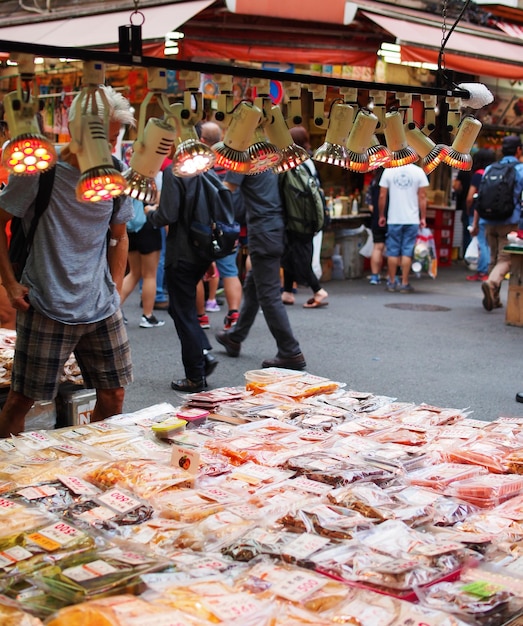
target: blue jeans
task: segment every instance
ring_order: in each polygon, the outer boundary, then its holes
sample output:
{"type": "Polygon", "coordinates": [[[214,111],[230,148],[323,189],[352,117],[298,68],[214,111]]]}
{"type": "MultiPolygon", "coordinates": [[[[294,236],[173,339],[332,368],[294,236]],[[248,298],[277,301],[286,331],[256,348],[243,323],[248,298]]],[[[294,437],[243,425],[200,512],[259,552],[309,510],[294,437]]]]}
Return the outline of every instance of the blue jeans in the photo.
{"type": "MultiPolygon", "coordinates": [[[[487,274],[490,261],[490,249],[486,239],[486,224],[480,219],[479,226],[478,239],[479,251],[479,255],[477,271],[482,274],[487,274]]],[[[470,217],[469,220],[470,225],[472,225],[473,217],[470,217]]]]}

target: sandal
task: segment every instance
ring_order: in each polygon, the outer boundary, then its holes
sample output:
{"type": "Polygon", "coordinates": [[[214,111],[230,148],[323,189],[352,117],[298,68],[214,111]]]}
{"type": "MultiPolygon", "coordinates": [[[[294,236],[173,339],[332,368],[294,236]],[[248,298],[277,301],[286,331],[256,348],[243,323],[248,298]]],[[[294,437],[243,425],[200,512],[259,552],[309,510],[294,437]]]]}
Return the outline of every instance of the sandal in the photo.
{"type": "Polygon", "coordinates": [[[324,300],[317,300],[313,298],[310,298],[303,306],[303,308],[320,308],[328,305],[328,302],[324,300]]]}

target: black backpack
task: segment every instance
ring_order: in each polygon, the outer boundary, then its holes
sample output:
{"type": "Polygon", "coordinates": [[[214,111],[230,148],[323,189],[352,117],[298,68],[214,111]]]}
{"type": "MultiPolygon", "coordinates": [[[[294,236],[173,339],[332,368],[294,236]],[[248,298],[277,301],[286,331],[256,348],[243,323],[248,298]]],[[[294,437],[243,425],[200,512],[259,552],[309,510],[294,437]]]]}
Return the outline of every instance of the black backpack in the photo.
{"type": "Polygon", "coordinates": [[[476,200],[474,207],[481,218],[494,221],[503,221],[511,216],[515,208],[514,201],[514,189],[516,178],[515,166],[520,162],[514,161],[507,163],[494,163],[486,169],[481,180],[476,200]]]}
{"type": "Polygon", "coordinates": [[[8,252],[8,256],[12,266],[17,281],[20,281],[31,247],[39,220],[49,204],[53,186],[55,174],[55,167],[48,171],[39,175],[39,185],[34,207],[34,215],[27,233],[24,230],[21,218],[13,217],[10,224],[11,236],[8,252]]]}
{"type": "Polygon", "coordinates": [[[195,196],[188,218],[188,226],[189,240],[199,256],[211,262],[229,255],[236,250],[240,232],[240,224],[236,221],[232,195],[231,191],[227,188],[213,171],[209,171],[198,176],[195,196]]]}

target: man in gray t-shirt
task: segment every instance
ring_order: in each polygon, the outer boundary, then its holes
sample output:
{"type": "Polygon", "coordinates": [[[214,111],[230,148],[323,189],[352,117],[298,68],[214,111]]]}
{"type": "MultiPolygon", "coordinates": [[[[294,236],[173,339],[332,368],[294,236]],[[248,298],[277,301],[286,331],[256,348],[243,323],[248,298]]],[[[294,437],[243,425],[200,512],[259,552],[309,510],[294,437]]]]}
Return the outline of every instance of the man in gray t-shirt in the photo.
{"type": "MultiPolygon", "coordinates": [[[[85,203],[76,200],[76,187],[81,175],[76,156],[67,145],[62,148],[55,170],[49,203],[38,223],[33,242],[20,282],[16,280],[8,255],[6,227],[13,216],[22,218],[26,232],[31,221],[41,176],[31,177],[12,176],[0,196],[0,274],[11,303],[17,311],[17,336],[10,391],[0,417],[0,438],[24,431],[25,417],[35,400],[52,400],[56,396],[64,365],[71,353],[75,354],[86,387],[96,389],[97,399],[91,420],[97,421],[122,412],[125,386],[132,381],[132,368],[129,345],[120,308],[119,290],[125,272],[128,246],[126,223],[134,214],[130,198],[119,198],[112,202],[85,203]]],[[[129,102],[111,88],[103,87],[109,108],[109,142],[114,141],[123,123],[134,123],[129,102]]]]}
{"type": "Polygon", "coordinates": [[[251,269],[247,274],[243,288],[243,296],[238,323],[230,330],[221,330],[216,333],[216,340],[225,347],[229,356],[239,356],[241,344],[246,338],[261,306],[266,323],[277,344],[277,355],[272,359],[267,359],[262,362],[262,367],[279,367],[300,370],[307,366],[299,344],[292,331],[286,309],[281,299],[280,290],[281,286],[280,275],[281,257],[284,251],[285,239],[283,207],[279,191],[277,175],[270,171],[263,172],[255,176],[244,176],[230,171],[225,175],[224,182],[233,192],[239,187],[245,204],[249,254],[251,261],[251,269]]]}

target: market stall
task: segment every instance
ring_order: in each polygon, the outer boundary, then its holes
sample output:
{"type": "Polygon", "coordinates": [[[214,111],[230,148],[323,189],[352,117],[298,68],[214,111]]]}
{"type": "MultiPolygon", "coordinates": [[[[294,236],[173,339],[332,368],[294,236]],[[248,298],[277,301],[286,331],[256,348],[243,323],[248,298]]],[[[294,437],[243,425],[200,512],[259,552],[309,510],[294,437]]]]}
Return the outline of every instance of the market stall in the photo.
{"type": "Polygon", "coordinates": [[[400,625],[519,624],[523,603],[523,418],[499,418],[491,423],[472,419],[462,410],[423,405],[348,389],[338,382],[305,373],[271,368],[247,373],[244,385],[191,394],[184,405],[160,404],[102,422],[48,431],[27,432],[0,442],[0,614],[3,624],[97,625],[194,624],[262,625],[323,624],[400,625]]]}

